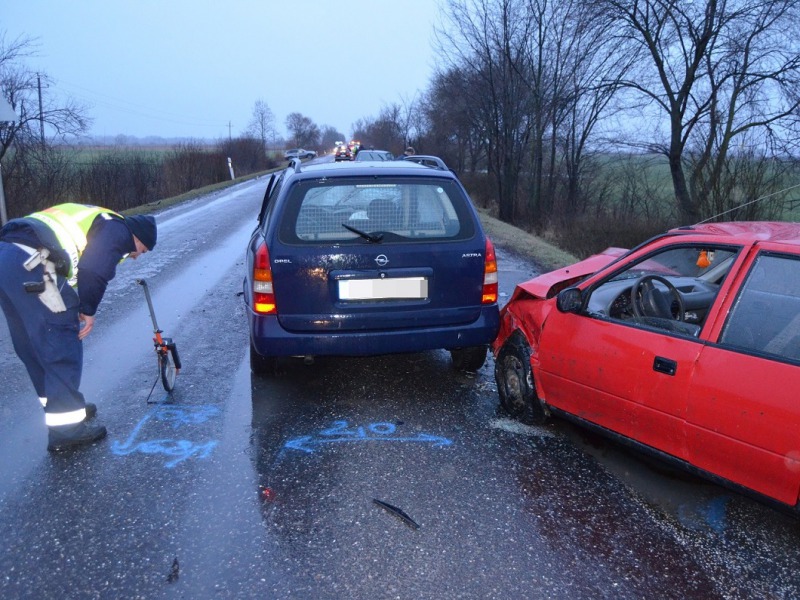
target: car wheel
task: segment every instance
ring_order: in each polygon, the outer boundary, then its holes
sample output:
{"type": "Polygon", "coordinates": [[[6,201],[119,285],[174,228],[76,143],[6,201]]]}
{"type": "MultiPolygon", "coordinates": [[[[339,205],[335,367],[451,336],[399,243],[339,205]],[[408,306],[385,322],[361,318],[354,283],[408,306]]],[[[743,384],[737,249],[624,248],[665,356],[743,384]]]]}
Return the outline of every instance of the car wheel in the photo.
{"type": "Polygon", "coordinates": [[[485,362],[488,346],[475,346],[473,347],[457,348],[450,351],[452,362],[454,367],[459,370],[476,371],[482,367],[485,362]]]}
{"type": "Polygon", "coordinates": [[[548,417],[541,402],[536,393],[531,366],[530,350],[527,343],[521,335],[514,335],[505,342],[498,354],[495,366],[495,378],[501,405],[511,416],[527,424],[543,424],[548,417]]]}

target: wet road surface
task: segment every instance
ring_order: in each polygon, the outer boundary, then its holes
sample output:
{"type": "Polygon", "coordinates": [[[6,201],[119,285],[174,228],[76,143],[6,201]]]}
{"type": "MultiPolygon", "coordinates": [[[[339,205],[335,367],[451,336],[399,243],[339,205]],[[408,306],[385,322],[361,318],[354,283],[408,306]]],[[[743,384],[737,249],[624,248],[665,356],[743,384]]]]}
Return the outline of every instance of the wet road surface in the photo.
{"type": "MultiPolygon", "coordinates": [[[[423,598],[790,598],[800,596],[800,528],[796,520],[719,487],[667,469],[563,423],[527,428],[507,418],[498,407],[491,357],[477,374],[455,371],[445,351],[385,357],[319,359],[311,366],[293,362],[279,378],[250,377],[245,314],[240,296],[244,251],[266,183],[261,179],[159,214],[159,244],[155,252],[120,266],[85,346],[84,394],[97,405],[110,437],[94,447],[48,455],[42,413],[0,321],[0,539],[0,598],[423,598]],[[141,287],[134,282],[147,278],[160,327],[177,341],[184,367],[171,398],[156,383],[151,324],[141,287]]],[[[535,267],[499,249],[503,302],[515,283],[533,276],[535,267]]]]}

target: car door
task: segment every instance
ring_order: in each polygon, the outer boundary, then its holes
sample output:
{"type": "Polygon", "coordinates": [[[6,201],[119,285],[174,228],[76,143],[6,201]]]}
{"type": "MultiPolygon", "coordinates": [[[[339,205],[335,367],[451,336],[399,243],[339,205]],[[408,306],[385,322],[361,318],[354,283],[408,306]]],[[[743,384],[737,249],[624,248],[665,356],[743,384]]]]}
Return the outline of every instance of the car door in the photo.
{"type": "Polygon", "coordinates": [[[586,309],[579,313],[552,311],[543,329],[539,353],[541,382],[546,394],[546,402],[608,429],[679,458],[687,457],[685,430],[688,390],[703,343],[700,330],[719,293],[720,286],[736,255],[736,248],[715,248],[684,240],[674,242],[668,238],[641,250],[605,274],[601,273],[586,290],[586,309]],[[677,285],[684,306],[691,306],[682,320],[637,315],[631,304],[634,291],[642,277],[656,275],[677,285]]]}
{"type": "Polygon", "coordinates": [[[800,382],[800,256],[781,252],[778,247],[766,247],[758,252],[743,272],[737,294],[731,296],[721,312],[719,342],[703,348],[689,391],[690,400],[687,409],[687,439],[690,461],[699,467],[785,503],[795,506],[800,488],[800,404],[797,399],[800,382]]]}
{"type": "Polygon", "coordinates": [[[610,430],[678,457],[686,456],[684,424],[688,386],[694,366],[702,346],[699,341],[634,327],[620,322],[599,319],[583,314],[563,313],[554,310],[549,317],[542,334],[540,347],[548,350],[540,352],[540,379],[547,403],[610,430]]]}

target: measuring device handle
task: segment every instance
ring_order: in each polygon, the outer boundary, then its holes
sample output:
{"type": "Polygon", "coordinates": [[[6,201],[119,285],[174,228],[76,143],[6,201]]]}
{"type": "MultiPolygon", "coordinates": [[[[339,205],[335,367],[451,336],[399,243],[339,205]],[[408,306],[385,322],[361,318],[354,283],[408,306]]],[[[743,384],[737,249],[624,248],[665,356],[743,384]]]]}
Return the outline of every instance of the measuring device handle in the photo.
{"type": "Polygon", "coordinates": [[[136,282],[143,287],[151,318],[153,324],[154,332],[158,332],[159,328],[157,324],[156,318],[149,290],[147,283],[144,279],[136,279],[136,282]]]}

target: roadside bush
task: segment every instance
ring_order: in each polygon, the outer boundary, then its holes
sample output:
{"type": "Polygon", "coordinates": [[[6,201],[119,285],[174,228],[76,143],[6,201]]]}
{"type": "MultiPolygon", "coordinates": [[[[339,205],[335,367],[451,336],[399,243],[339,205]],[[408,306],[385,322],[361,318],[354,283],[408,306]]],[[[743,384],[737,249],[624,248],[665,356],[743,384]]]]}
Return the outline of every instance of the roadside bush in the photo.
{"type": "Polygon", "coordinates": [[[163,187],[161,191],[163,197],[176,196],[187,191],[225,180],[230,178],[227,166],[227,157],[223,157],[219,151],[210,151],[196,142],[187,142],[178,146],[166,155],[163,165],[163,187]]]}
{"type": "Polygon", "coordinates": [[[75,148],[60,146],[21,145],[7,154],[3,162],[3,178],[8,218],[19,217],[62,202],[78,202],[103,206],[116,211],[122,211],[182,194],[201,187],[229,180],[228,157],[232,160],[236,178],[278,166],[277,160],[267,155],[262,143],[250,138],[236,138],[210,146],[194,141],[183,143],[169,150],[125,147],[75,148]]]}
{"type": "Polygon", "coordinates": [[[557,230],[553,229],[543,233],[542,237],[547,241],[581,258],[585,258],[612,246],[630,249],[649,238],[667,230],[676,225],[663,221],[645,220],[634,215],[625,216],[609,214],[605,215],[593,216],[584,215],[564,224],[557,230]]]}
{"type": "Polygon", "coordinates": [[[217,146],[219,152],[224,158],[227,166],[227,157],[231,158],[234,170],[236,176],[257,172],[279,166],[274,156],[269,156],[262,142],[254,138],[238,138],[221,142],[217,146]]]}
{"type": "Polygon", "coordinates": [[[7,154],[2,165],[2,174],[8,217],[14,218],[26,215],[51,205],[72,200],[76,183],[76,175],[74,166],[63,154],[52,149],[31,146],[7,154]]]}
{"type": "Polygon", "coordinates": [[[475,173],[467,172],[459,175],[460,180],[468,191],[475,205],[488,210],[492,216],[497,216],[497,206],[495,201],[496,191],[492,182],[486,173],[475,173]]]}
{"type": "MultiPolygon", "coordinates": [[[[584,258],[612,246],[630,248],[655,235],[677,225],[669,211],[663,208],[669,204],[657,197],[657,190],[642,184],[640,179],[635,177],[622,177],[619,171],[608,174],[609,182],[597,181],[593,187],[593,196],[582,206],[579,214],[557,219],[551,218],[538,228],[524,222],[510,223],[518,228],[541,238],[548,243],[580,258],[584,258]]],[[[486,209],[491,216],[497,217],[497,207],[490,178],[485,174],[476,173],[463,176],[462,181],[476,205],[486,209]]],[[[623,172],[629,175],[636,169],[631,165],[627,165],[623,172]]]]}
{"type": "Polygon", "coordinates": [[[121,211],[157,200],[160,192],[162,170],[161,161],[154,155],[137,151],[116,151],[109,154],[103,154],[96,157],[85,167],[80,170],[77,201],[106,207],[116,211],[121,211]]]}

